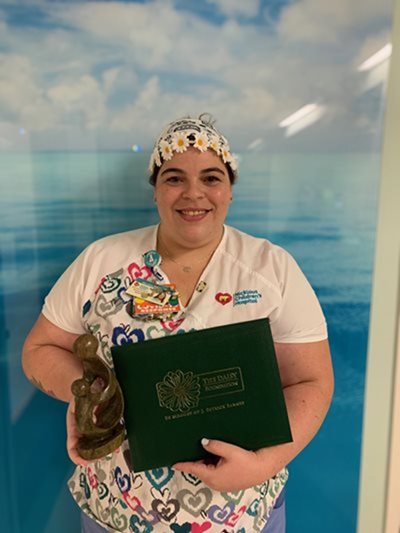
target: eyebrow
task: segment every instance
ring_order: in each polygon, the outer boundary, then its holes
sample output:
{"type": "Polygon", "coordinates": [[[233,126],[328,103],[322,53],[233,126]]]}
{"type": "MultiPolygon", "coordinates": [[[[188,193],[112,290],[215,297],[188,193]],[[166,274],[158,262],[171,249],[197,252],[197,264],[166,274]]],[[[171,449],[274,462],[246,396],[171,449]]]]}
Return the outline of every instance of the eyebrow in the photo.
{"type": "Polygon", "coordinates": [[[203,169],[201,172],[201,173],[216,172],[220,173],[224,175],[225,174],[224,170],[221,169],[217,167],[208,167],[210,168],[203,169]]]}
{"type": "MultiPolygon", "coordinates": [[[[217,167],[210,167],[208,168],[203,169],[199,172],[202,174],[212,172],[217,172],[223,175],[225,175],[225,171],[217,167]]],[[[162,171],[160,175],[163,175],[170,172],[173,173],[179,173],[184,175],[185,171],[179,168],[168,168],[163,171],[162,171]]]]}
{"type": "Polygon", "coordinates": [[[163,175],[169,172],[178,173],[183,173],[185,172],[181,169],[177,168],[170,168],[163,170],[160,175],[163,175]]]}

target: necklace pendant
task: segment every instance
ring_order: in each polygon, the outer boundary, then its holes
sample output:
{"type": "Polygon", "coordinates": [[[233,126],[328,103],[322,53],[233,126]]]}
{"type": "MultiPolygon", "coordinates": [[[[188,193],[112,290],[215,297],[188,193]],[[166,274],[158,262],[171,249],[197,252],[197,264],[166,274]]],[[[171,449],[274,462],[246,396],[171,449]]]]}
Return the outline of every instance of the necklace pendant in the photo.
{"type": "Polygon", "coordinates": [[[183,268],[182,268],[184,272],[189,273],[192,271],[192,267],[188,266],[183,266],[183,268]]]}

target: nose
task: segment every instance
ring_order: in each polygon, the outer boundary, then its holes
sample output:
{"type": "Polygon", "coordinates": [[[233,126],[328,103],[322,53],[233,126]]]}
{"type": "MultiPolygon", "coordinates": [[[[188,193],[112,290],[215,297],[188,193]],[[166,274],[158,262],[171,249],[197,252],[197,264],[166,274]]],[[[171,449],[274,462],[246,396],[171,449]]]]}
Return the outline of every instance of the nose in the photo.
{"type": "Polygon", "coordinates": [[[185,185],[184,189],[182,193],[183,198],[190,199],[199,199],[204,197],[204,188],[203,184],[199,181],[195,180],[188,180],[185,185]]]}

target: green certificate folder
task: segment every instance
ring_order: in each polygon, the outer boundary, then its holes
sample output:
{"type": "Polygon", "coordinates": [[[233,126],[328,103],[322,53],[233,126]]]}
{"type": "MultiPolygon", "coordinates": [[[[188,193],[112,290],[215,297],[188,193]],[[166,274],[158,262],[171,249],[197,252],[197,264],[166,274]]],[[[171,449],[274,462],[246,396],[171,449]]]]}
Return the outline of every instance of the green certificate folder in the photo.
{"type": "Polygon", "coordinates": [[[279,375],[275,352],[268,319],[264,318],[240,323],[217,327],[111,348],[117,378],[121,386],[125,402],[124,416],[132,458],[133,467],[136,472],[174,464],[179,461],[196,460],[210,456],[199,443],[203,437],[222,440],[250,450],[292,441],[292,437],[279,375]]]}

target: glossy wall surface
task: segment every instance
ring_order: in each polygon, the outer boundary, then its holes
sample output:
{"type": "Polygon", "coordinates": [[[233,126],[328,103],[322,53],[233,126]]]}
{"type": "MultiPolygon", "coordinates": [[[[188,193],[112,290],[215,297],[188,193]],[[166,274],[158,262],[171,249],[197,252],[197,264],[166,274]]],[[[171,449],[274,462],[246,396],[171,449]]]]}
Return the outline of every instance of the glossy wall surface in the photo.
{"type": "Polygon", "coordinates": [[[240,173],[227,223],[255,235],[265,237],[291,251],[315,289],[327,318],[337,385],[332,407],[320,433],[290,467],[287,508],[289,533],[336,533],[340,516],[340,532],[353,533],[356,527],[360,446],[377,198],[379,182],[385,87],[390,55],[391,2],[301,1],[297,2],[254,1],[234,4],[227,11],[223,1],[205,3],[169,2],[42,2],[16,5],[0,1],[1,50],[0,67],[0,269],[0,519],[10,533],[71,533],[79,530],[79,513],[65,486],[72,467],[65,452],[65,406],[35,390],[23,376],[20,361],[22,342],[40,311],[44,296],[64,269],[88,243],[102,236],[157,222],[157,215],[145,172],[153,139],[165,123],[177,116],[211,111],[240,159],[240,173]]]}

